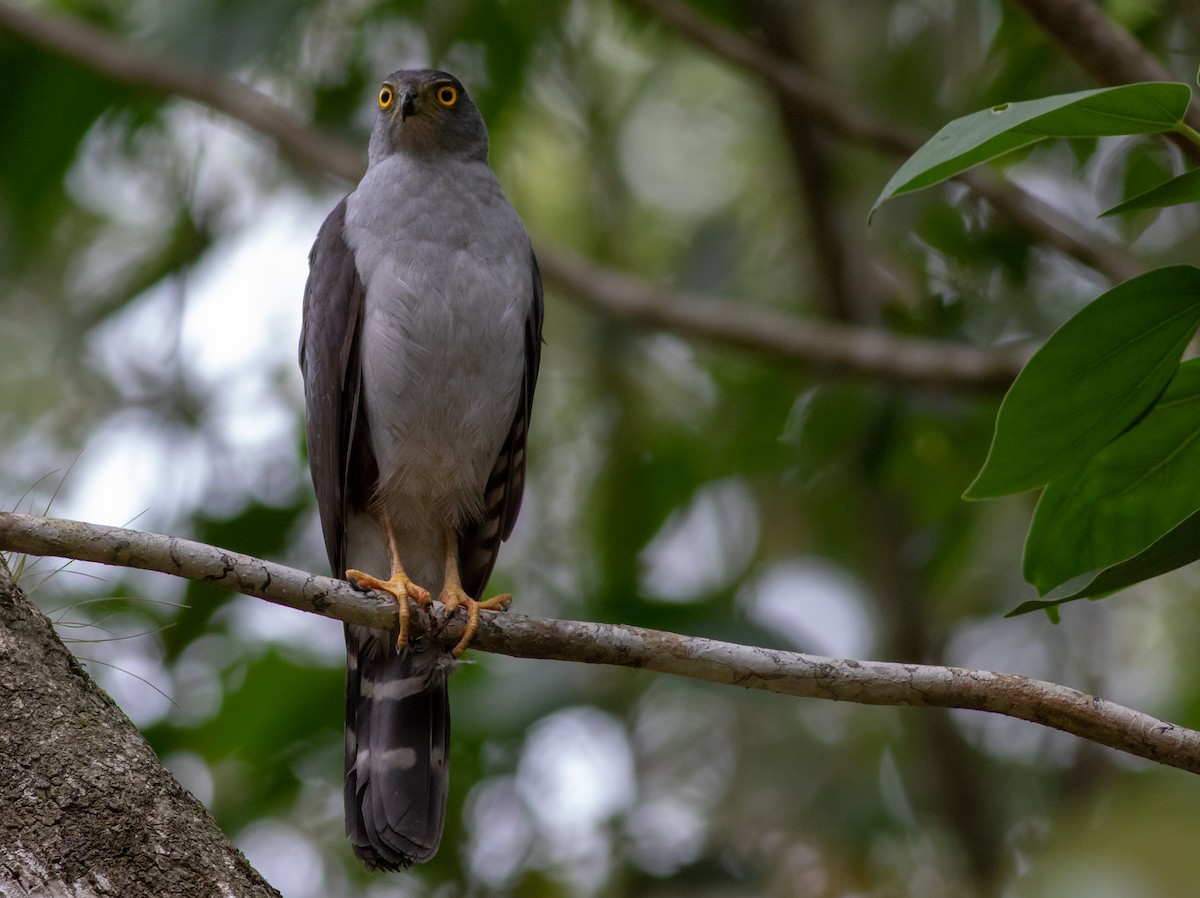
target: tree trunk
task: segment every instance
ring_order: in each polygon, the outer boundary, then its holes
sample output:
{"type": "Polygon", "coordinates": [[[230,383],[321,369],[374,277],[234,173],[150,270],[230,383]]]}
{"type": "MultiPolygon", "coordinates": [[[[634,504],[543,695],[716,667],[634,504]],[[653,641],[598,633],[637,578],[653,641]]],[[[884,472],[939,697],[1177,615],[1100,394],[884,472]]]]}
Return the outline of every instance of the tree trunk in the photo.
{"type": "Polygon", "coordinates": [[[209,812],[172,778],[128,718],[91,679],[59,639],[47,617],[29,603],[0,556],[0,898],[15,896],[190,896],[278,896],[219,829],[209,812]]]}

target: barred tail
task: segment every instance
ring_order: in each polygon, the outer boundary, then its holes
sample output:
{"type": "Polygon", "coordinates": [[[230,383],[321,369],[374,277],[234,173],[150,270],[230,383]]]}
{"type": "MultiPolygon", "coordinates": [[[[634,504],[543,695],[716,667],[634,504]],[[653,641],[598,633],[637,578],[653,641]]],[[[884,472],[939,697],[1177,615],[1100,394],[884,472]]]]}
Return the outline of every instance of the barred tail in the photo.
{"type": "Polygon", "coordinates": [[[346,737],[344,796],[347,834],[356,854],[369,869],[396,871],[431,858],[438,849],[443,829],[448,782],[449,714],[447,680],[450,664],[449,653],[438,647],[419,643],[400,655],[394,649],[394,633],[346,624],[347,668],[346,737]]]}

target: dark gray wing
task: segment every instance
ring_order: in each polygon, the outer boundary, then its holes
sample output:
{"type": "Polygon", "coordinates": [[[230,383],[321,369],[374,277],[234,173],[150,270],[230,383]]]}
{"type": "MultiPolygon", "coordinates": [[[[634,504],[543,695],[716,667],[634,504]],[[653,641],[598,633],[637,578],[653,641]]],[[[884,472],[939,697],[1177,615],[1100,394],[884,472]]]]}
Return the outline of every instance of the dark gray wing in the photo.
{"type": "MultiPolygon", "coordinates": [[[[432,857],[439,844],[444,820],[448,775],[449,714],[446,651],[421,646],[400,656],[394,652],[394,634],[347,624],[345,631],[347,651],[346,730],[344,796],[346,829],[356,855],[371,869],[398,870],[432,857]]],[[[325,219],[310,254],[310,272],[305,291],[300,356],[306,395],[306,431],[311,472],[327,551],[334,576],[344,576],[347,511],[366,509],[378,478],[361,403],[360,337],[363,324],[364,288],[344,237],[345,199],[325,219]]]]}
{"type": "Polygon", "coordinates": [[[373,461],[365,431],[365,416],[360,414],[361,379],[359,341],[362,324],[364,289],[351,252],[343,237],[346,203],[344,198],[325,219],[310,253],[310,271],[305,290],[299,354],[306,396],[306,433],[310,467],[327,552],[334,576],[344,576],[344,537],[347,507],[360,505],[374,485],[373,461]]]}
{"type": "Polygon", "coordinates": [[[544,308],[542,284],[536,258],[530,251],[532,300],[525,328],[525,367],[520,398],[511,428],[487,482],[484,501],[486,511],[483,520],[466,527],[459,537],[460,571],[464,588],[469,595],[479,599],[495,564],[501,541],[508,538],[512,531],[520,508],[525,480],[527,436],[534,393],[540,365],[544,308]]]}

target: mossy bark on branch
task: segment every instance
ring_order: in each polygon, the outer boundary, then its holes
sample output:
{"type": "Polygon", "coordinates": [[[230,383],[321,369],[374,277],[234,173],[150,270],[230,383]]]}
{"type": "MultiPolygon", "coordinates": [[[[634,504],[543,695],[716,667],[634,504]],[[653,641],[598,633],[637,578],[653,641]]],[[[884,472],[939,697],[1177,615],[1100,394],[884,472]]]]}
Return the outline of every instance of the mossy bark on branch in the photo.
{"type": "Polygon", "coordinates": [[[174,780],[127,717],[92,680],[58,638],[49,619],[29,603],[0,556],[0,895],[141,896],[278,896],[220,830],[207,810],[174,780]]]}

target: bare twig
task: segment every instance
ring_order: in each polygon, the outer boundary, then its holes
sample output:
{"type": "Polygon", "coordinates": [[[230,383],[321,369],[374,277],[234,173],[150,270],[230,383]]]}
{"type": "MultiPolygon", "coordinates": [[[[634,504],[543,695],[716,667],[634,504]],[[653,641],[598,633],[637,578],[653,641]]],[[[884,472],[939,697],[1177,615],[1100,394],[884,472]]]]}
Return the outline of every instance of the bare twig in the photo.
{"type": "MultiPolygon", "coordinates": [[[[477,649],[520,657],[636,667],[705,681],[802,697],[876,705],[947,707],[991,712],[1030,721],[1169,766],[1200,774],[1200,734],[1061,685],[1015,675],[951,667],[838,659],[745,646],[628,626],[540,619],[514,614],[486,613],[472,644],[477,649]]],[[[188,540],[123,529],[13,513],[0,513],[0,550],[51,555],[157,571],[217,585],[286,606],[350,622],[391,629],[397,621],[392,599],[359,592],[346,583],[188,540]]],[[[422,613],[419,625],[439,641],[452,644],[461,636],[462,618],[433,622],[422,613]]]]}
{"type": "Polygon", "coordinates": [[[831,373],[928,388],[988,391],[1005,390],[1027,359],[1030,350],[986,350],[943,342],[905,337],[866,327],[803,319],[761,308],[737,307],[728,301],[668,290],[593,263],[565,250],[539,254],[542,273],[561,292],[614,317],[719,345],[753,350],[760,357],[773,358],[831,373]]]}
{"type": "MultiPolygon", "coordinates": [[[[889,154],[908,157],[924,143],[924,136],[879,120],[833,93],[824,83],[771,52],[764,44],[730,31],[681,0],[626,0],[627,4],[652,17],[697,46],[763,80],[815,124],[836,135],[889,154]]],[[[1143,269],[1122,247],[1093,232],[1087,232],[1046,203],[1013,184],[981,170],[971,170],[957,178],[1035,241],[1061,252],[1117,283],[1135,275],[1143,269]]]]}

